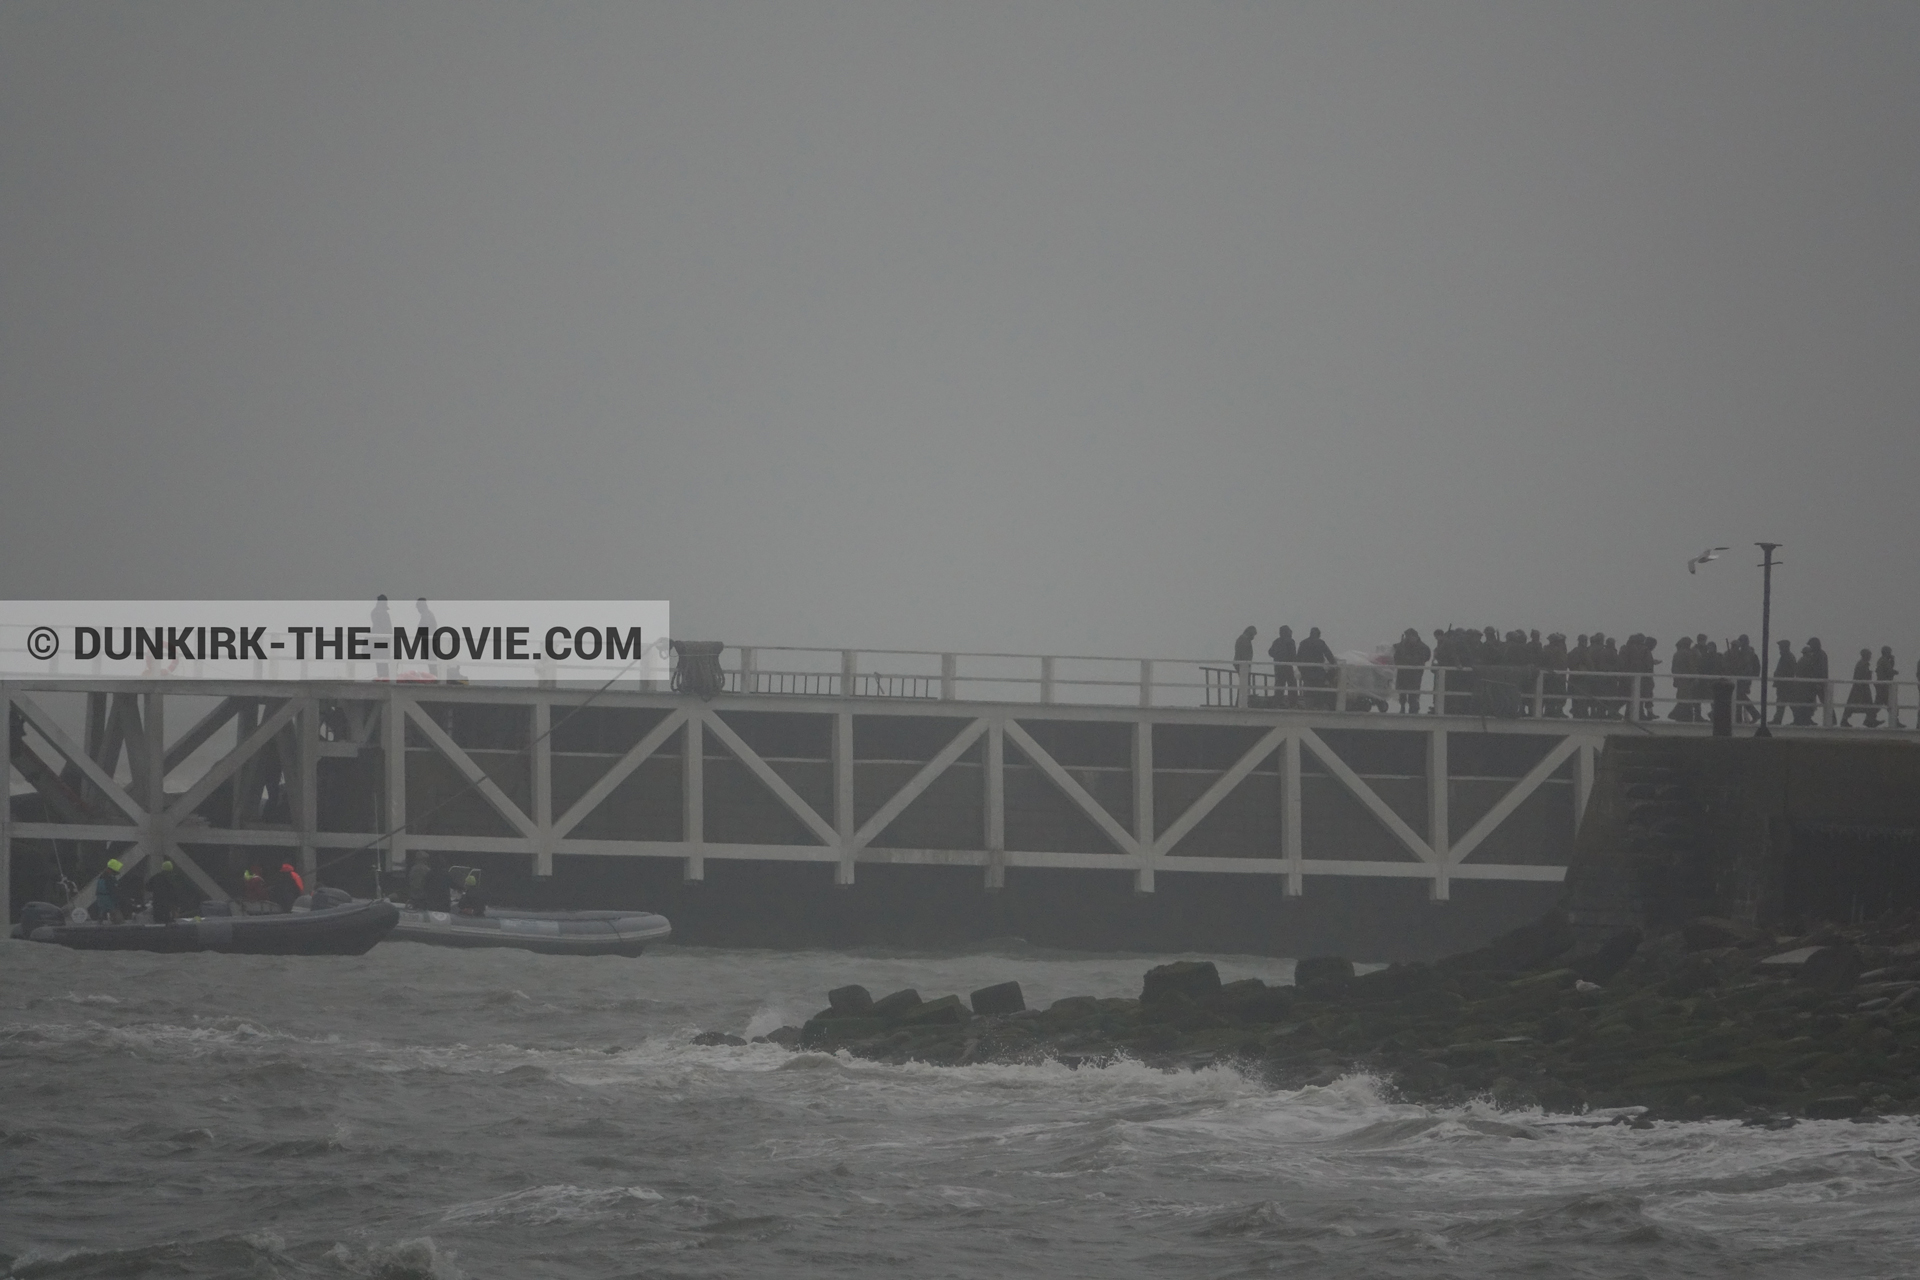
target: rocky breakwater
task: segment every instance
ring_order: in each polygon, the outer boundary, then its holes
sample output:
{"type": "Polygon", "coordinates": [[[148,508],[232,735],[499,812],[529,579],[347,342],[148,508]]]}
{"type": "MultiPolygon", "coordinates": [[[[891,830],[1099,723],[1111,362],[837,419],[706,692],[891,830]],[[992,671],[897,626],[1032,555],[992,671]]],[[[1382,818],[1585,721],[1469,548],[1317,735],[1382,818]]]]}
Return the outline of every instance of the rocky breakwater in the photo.
{"type": "MultiPolygon", "coordinates": [[[[1751,932],[1724,920],[1700,919],[1665,937],[1618,936],[1596,951],[1575,955],[1566,919],[1555,913],[1484,948],[1433,964],[1398,964],[1361,975],[1340,957],[1302,960],[1293,986],[1270,986],[1254,978],[1224,983],[1212,962],[1181,962],[1151,969],[1137,999],[1077,996],[1028,1010],[1017,981],[930,1000],[909,989],[876,999],[858,985],[831,991],[828,1006],[799,1028],[784,1028],[766,1038],[799,1049],[838,1051],[886,1062],[1103,1064],[1123,1057],[1170,1070],[1228,1064],[1286,1088],[1328,1083],[1350,1072],[1369,1072],[1406,1100],[1447,1105],[1475,1099],[1561,1111],[1646,1108],[1642,1119],[1731,1117],[1782,1124],[1794,1117],[1851,1118],[1920,1111],[1920,917],[1911,914],[1792,938],[1751,932]]],[[[738,1042],[738,1038],[709,1033],[703,1042],[738,1042]]]]}

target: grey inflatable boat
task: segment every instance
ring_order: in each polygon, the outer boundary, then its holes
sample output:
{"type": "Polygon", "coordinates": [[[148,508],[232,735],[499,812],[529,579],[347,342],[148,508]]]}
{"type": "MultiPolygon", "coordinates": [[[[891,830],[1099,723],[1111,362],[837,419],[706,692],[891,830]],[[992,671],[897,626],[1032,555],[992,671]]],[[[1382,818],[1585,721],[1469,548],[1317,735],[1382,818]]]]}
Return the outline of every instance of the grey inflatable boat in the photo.
{"type": "Polygon", "coordinates": [[[291,913],[249,914],[238,904],[211,902],[202,905],[200,916],[165,924],[74,921],[59,907],[43,903],[28,903],[14,936],[84,950],[129,950],[176,953],[206,951],[263,955],[363,955],[393,928],[401,913],[386,901],[353,901],[343,891],[322,889],[314,898],[301,898],[291,913]]]}
{"type": "Polygon", "coordinates": [[[574,911],[546,912],[490,907],[484,915],[472,916],[446,912],[403,910],[388,939],[455,947],[511,947],[545,954],[638,956],[648,944],[664,941],[672,934],[668,919],[653,913],[626,911],[574,911]]]}

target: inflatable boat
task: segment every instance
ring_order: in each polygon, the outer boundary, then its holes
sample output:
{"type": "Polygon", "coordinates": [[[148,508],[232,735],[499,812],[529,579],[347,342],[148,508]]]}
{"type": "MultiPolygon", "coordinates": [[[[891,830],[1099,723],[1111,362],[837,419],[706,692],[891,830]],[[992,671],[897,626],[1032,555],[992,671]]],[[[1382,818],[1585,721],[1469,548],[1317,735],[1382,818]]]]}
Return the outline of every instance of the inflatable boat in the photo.
{"type": "Polygon", "coordinates": [[[446,912],[401,910],[390,939],[456,947],[509,947],[546,954],[639,956],[648,944],[664,941],[672,933],[669,921],[660,915],[642,912],[604,911],[573,911],[551,912],[489,908],[482,916],[446,912]]]}
{"type": "Polygon", "coordinates": [[[284,955],[362,955],[394,929],[401,912],[385,900],[356,901],[340,890],[322,889],[312,898],[302,898],[291,912],[249,913],[239,903],[203,903],[200,916],[165,924],[72,920],[60,907],[45,903],[27,903],[14,934],[35,942],[55,943],[77,949],[284,955]]]}

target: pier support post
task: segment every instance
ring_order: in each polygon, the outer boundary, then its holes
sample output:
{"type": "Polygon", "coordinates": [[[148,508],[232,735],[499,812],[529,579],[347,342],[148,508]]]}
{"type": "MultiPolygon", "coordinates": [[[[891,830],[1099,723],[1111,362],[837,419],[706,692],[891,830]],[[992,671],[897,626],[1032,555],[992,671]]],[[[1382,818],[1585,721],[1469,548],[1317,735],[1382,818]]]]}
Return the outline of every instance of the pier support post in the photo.
{"type": "Polygon", "coordinates": [[[319,706],[317,698],[307,697],[301,700],[301,708],[294,727],[297,754],[291,766],[298,775],[293,797],[295,826],[299,837],[298,857],[302,874],[312,887],[316,884],[317,864],[317,777],[319,746],[319,706]]]}
{"type": "Polygon", "coordinates": [[[404,706],[397,689],[389,689],[382,721],[382,734],[385,775],[386,804],[385,825],[390,834],[387,843],[387,870],[404,871],[407,857],[406,753],[406,731],[404,706]]]}
{"type": "Polygon", "coordinates": [[[1586,738],[1581,743],[1577,751],[1575,767],[1575,832],[1577,836],[1584,822],[1584,817],[1593,788],[1595,769],[1595,746],[1593,738],[1586,738]]]}
{"type": "Polygon", "coordinates": [[[1297,733],[1290,732],[1283,742],[1281,757],[1281,831],[1282,857],[1285,864],[1285,892],[1287,897],[1301,897],[1304,892],[1304,873],[1302,844],[1300,742],[1297,733]]]}
{"type": "Polygon", "coordinates": [[[1448,754],[1448,736],[1445,729],[1437,727],[1429,731],[1427,760],[1428,802],[1427,841],[1437,857],[1431,887],[1432,901],[1440,902],[1450,899],[1450,768],[1448,754]]]}
{"type": "Polygon", "coordinates": [[[1133,791],[1133,829],[1142,864],[1135,872],[1135,893],[1151,893],[1155,891],[1155,873],[1158,856],[1155,850],[1155,838],[1153,726],[1151,720],[1141,719],[1133,724],[1132,765],[1133,791]]]}
{"type": "Polygon", "coordinates": [[[135,798],[146,808],[147,818],[143,823],[140,850],[146,859],[149,874],[158,869],[162,859],[168,856],[168,840],[162,817],[166,808],[165,780],[166,762],[164,694],[156,690],[144,695],[143,731],[145,747],[145,768],[135,798]]]}
{"type": "MultiPolygon", "coordinates": [[[[11,874],[13,811],[11,796],[13,769],[10,748],[7,759],[0,765],[0,777],[6,784],[0,794],[5,804],[0,806],[0,912],[6,917],[0,920],[0,928],[10,928],[12,922],[11,911],[11,874]]],[[[4,711],[10,729],[12,714],[11,689],[0,682],[0,711],[4,711]]]]}
{"type": "Polygon", "coordinates": [[[533,811],[532,816],[538,836],[533,870],[536,877],[551,878],[553,871],[552,761],[551,746],[552,704],[543,699],[534,704],[532,713],[531,788],[533,811]]]}
{"type": "Polygon", "coordinates": [[[853,885],[855,877],[853,716],[850,711],[837,712],[834,719],[833,766],[834,782],[833,823],[839,844],[835,883],[842,886],[853,885]]]}
{"type": "Polygon", "coordinates": [[[688,719],[682,731],[682,835],[689,852],[685,860],[683,876],[687,882],[704,881],[704,721],[702,713],[695,712],[688,719]]]}
{"type": "Polygon", "coordinates": [[[987,728],[983,780],[984,804],[984,841],[988,856],[984,886],[990,891],[1004,888],[1006,851],[1005,828],[1004,752],[1004,722],[995,716],[987,728]]]}

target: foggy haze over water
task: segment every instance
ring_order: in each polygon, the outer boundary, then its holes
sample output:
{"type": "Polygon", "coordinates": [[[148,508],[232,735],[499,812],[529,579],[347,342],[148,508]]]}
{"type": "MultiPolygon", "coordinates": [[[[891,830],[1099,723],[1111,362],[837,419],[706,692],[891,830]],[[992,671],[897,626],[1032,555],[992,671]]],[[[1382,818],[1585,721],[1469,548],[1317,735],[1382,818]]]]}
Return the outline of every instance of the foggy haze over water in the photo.
{"type": "Polygon", "coordinates": [[[1221,654],[1241,625],[1322,625],[1338,649],[1446,624],[1656,633],[1759,631],[1753,539],[1784,542],[1775,635],[1821,634],[1835,653],[1889,642],[1909,667],[1920,643],[1911,601],[1916,463],[1920,24],[1911,5],[454,5],[10,4],[0,9],[0,527],[9,597],[668,597],[680,632],[758,643],[1166,654],[1221,654]],[[1716,543],[1736,550],[1691,578],[1684,560],[1716,543]]]}

